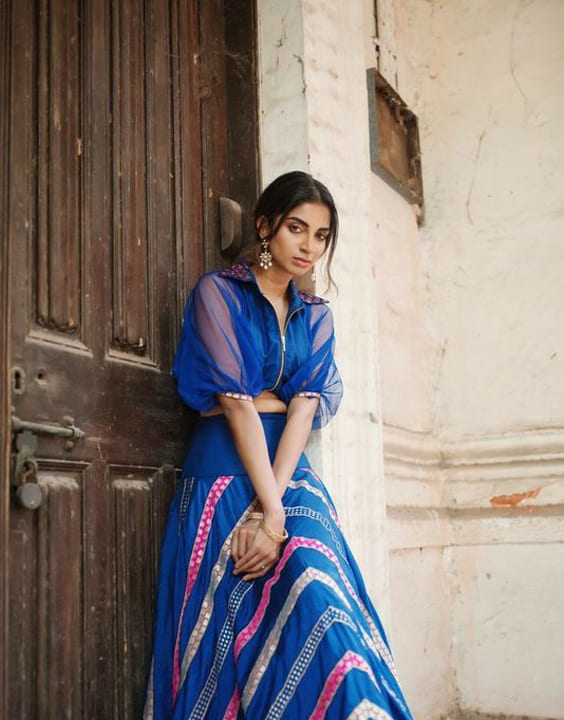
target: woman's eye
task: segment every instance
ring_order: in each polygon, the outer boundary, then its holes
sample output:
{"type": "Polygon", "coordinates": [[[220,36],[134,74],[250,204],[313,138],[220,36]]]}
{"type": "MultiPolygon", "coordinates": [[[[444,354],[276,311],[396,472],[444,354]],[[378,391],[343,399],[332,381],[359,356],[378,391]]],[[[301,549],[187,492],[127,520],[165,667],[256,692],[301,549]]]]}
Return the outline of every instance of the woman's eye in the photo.
{"type": "Polygon", "coordinates": [[[301,226],[300,226],[296,224],[293,224],[289,226],[289,227],[292,232],[297,232],[301,231],[301,226]]]}

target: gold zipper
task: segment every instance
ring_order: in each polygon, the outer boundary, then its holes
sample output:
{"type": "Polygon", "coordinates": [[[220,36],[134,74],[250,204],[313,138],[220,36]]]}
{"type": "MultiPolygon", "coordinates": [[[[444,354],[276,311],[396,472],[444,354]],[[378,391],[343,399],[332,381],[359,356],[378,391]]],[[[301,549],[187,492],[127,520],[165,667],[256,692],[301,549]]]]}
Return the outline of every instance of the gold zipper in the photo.
{"type": "MultiPolygon", "coordinates": [[[[290,319],[301,307],[296,308],[287,316],[285,324],[283,330],[281,327],[279,322],[277,322],[280,334],[281,342],[281,363],[277,378],[274,385],[267,390],[270,391],[275,389],[279,383],[282,375],[285,363],[286,342],[285,335],[290,319]]],[[[276,312],[272,305],[274,311],[276,312]]],[[[277,313],[276,315],[278,320],[277,313]]]]}

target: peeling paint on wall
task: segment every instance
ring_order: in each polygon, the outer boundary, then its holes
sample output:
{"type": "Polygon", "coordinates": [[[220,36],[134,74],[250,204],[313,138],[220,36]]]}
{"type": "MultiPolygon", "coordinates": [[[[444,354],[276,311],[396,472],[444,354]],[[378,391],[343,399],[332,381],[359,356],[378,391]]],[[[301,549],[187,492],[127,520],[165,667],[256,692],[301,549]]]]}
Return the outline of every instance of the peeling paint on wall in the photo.
{"type": "Polygon", "coordinates": [[[518,493],[514,493],[510,495],[500,495],[491,498],[490,503],[497,506],[516,506],[524,500],[530,498],[536,498],[542,488],[536,488],[528,491],[518,493]]]}

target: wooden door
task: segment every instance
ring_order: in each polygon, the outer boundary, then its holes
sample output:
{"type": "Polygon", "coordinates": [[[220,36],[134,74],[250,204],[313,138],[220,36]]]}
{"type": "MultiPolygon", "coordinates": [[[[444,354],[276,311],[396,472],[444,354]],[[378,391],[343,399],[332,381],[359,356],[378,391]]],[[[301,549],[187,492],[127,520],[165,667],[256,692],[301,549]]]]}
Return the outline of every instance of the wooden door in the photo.
{"type": "Polygon", "coordinates": [[[63,437],[35,430],[37,471],[28,463],[26,480],[40,486],[42,502],[36,510],[16,505],[16,487],[10,488],[10,465],[21,433],[4,433],[0,509],[1,550],[0,597],[2,654],[0,717],[16,719],[139,718],[151,648],[155,585],[161,535],[193,417],[177,400],[170,370],[186,293],[202,271],[220,265],[218,196],[232,196],[248,211],[257,188],[256,98],[253,3],[208,0],[0,0],[0,161],[0,228],[3,243],[0,254],[0,355],[3,376],[0,416],[5,429],[16,420],[76,430],[77,438],[63,437]]]}

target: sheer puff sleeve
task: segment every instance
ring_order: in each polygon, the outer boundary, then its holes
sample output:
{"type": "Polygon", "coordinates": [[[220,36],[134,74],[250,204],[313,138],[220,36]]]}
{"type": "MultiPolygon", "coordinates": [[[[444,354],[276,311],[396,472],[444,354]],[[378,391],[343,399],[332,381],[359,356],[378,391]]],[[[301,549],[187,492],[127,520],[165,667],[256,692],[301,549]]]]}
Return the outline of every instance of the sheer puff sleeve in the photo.
{"type": "Polygon", "coordinates": [[[189,295],[185,307],[181,338],[173,361],[172,374],[177,380],[178,392],[186,404],[196,410],[206,412],[218,404],[217,394],[225,394],[250,399],[260,393],[262,386],[262,368],[257,350],[254,346],[248,320],[242,311],[241,304],[232,285],[219,276],[209,273],[200,278],[189,295]]]}
{"type": "Polygon", "coordinates": [[[319,403],[312,424],[312,429],[318,429],[327,424],[337,411],[343,396],[343,385],[334,359],[335,341],[333,318],[330,308],[325,304],[310,305],[311,311],[309,327],[310,341],[308,357],[288,379],[280,390],[281,398],[288,404],[294,396],[319,397],[319,403]]]}

